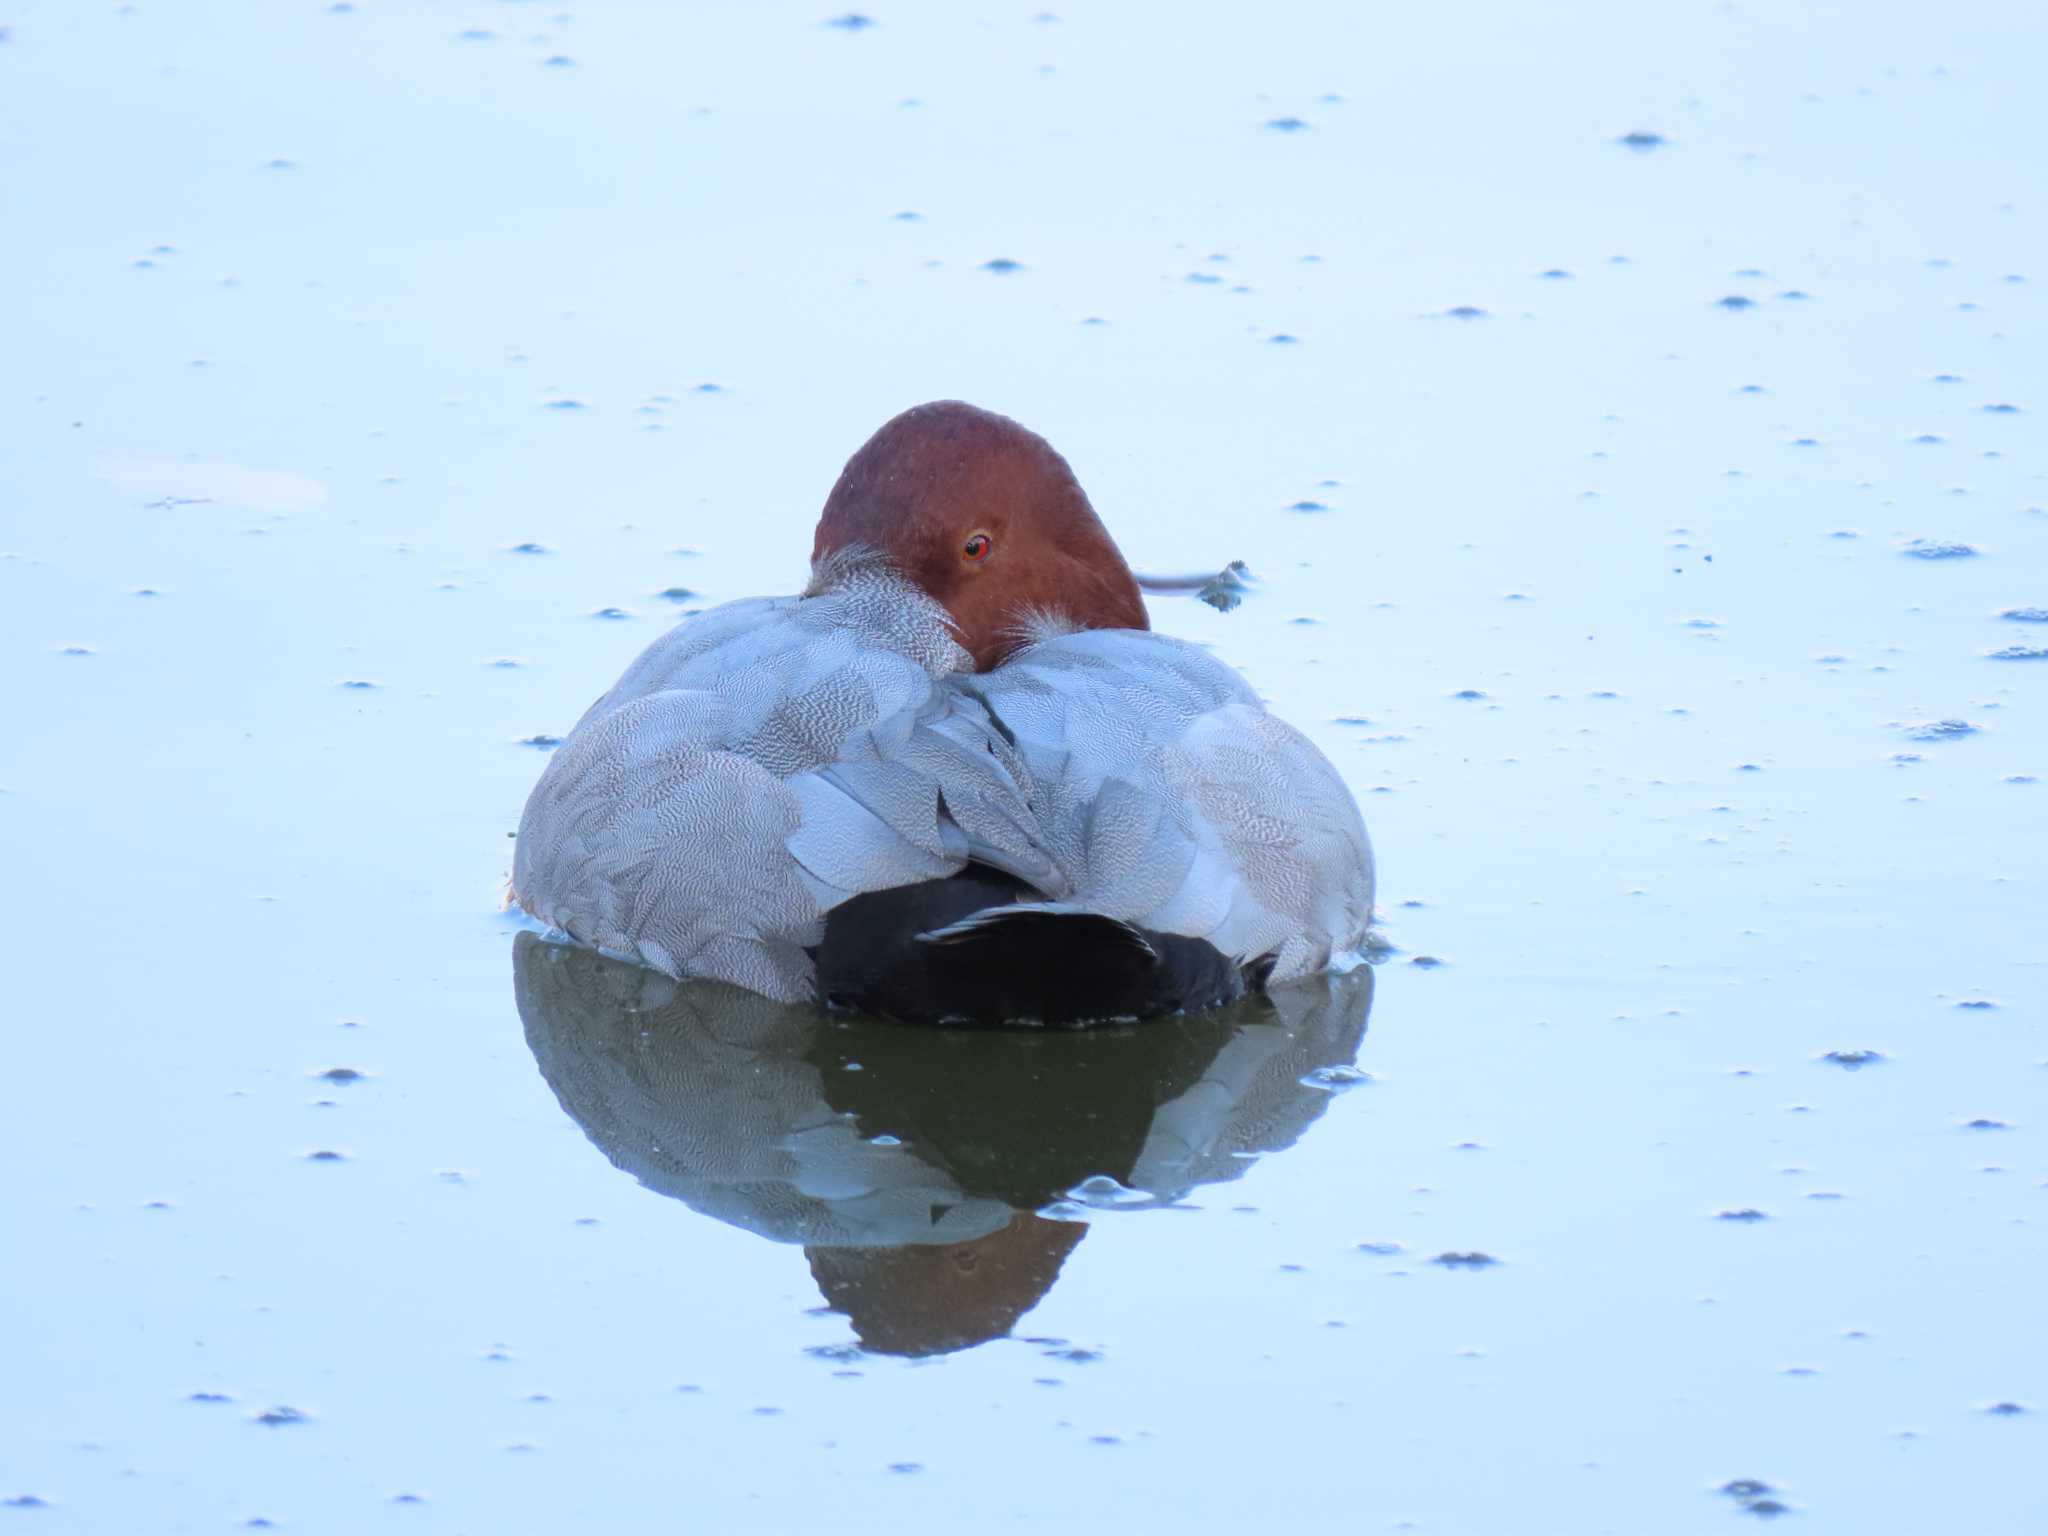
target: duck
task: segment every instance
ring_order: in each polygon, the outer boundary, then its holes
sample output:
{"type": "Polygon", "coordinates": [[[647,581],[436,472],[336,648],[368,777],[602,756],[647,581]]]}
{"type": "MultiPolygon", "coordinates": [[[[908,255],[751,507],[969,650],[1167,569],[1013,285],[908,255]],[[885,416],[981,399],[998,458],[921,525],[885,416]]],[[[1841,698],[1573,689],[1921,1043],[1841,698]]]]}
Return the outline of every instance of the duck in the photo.
{"type": "Polygon", "coordinates": [[[562,739],[526,803],[516,835],[511,900],[568,941],[670,976],[727,983],[769,998],[926,1024],[1072,1027],[1203,1010],[1362,960],[1372,917],[1376,867],[1361,814],[1339,772],[1304,734],[1272,714],[1243,676],[1203,647],[1152,631],[1138,581],[1065,459],[1043,438],[995,412],[950,399],[916,406],[887,421],[844,465],[815,525],[808,583],[796,595],[739,599],[687,618],[647,647],[562,739]]]}

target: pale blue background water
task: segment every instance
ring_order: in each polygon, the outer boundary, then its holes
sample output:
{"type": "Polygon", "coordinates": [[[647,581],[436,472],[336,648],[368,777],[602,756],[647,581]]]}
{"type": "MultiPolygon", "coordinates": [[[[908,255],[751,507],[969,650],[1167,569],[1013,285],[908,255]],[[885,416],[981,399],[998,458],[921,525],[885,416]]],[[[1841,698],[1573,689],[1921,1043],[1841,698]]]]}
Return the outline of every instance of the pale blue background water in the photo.
{"type": "Polygon", "coordinates": [[[295,1531],[952,1529],[968,1523],[1513,1532],[1716,1532],[1758,1517],[1716,1488],[1757,1478],[1811,1531],[2024,1533],[2048,1527],[2048,1145],[2047,662],[1991,658],[2048,634],[2001,611],[2048,605],[2044,16],[2032,3],[1505,6],[887,4],[863,30],[797,5],[16,1],[0,18],[0,911],[12,952],[0,1121],[0,1497],[25,1531],[212,1531],[263,1518],[295,1531]],[[1261,586],[1235,615],[1160,598],[1158,627],[1212,643],[1326,746],[1358,791],[1381,855],[1388,937],[1361,1068],[1295,1144],[1165,1210],[1102,1211],[1020,1333],[1100,1354],[1064,1362],[1017,1338],[925,1363],[806,1354],[853,1340],[795,1248],[694,1212],[617,1171],[557,1103],[522,1035],[499,896],[538,733],[561,732],[692,589],[708,601],[797,586],[816,509],[845,455],[895,409],[948,394],[1015,414],[1066,451],[1135,564],[1161,570],[1249,561],[1261,586]],[[1967,542],[1972,558],[1916,559],[1909,540],[1967,542]],[[1476,1273],[1427,1261],[1475,1249],[1503,1261],[1476,1273]]]}

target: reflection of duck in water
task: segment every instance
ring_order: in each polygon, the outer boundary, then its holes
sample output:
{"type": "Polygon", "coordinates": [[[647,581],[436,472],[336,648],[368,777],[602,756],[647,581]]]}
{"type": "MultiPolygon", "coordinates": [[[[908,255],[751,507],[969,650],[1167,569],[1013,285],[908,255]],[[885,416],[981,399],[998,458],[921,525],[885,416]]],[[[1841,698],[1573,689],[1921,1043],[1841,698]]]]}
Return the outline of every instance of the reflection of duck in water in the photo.
{"type": "Polygon", "coordinates": [[[1368,968],[1246,998],[1226,1010],[1080,1034],[930,1031],[792,1006],[715,982],[684,982],[522,933],[515,944],[515,989],[529,1044],[562,1105],[617,1167],[696,1210],[780,1242],[802,1244],[826,1302],[847,1315],[870,1350],[932,1355],[1002,1336],[1047,1292],[1087,1226],[1035,1214],[1063,1198],[1116,1207],[1173,1203],[1201,1185],[1235,1180],[1257,1155],[1289,1147],[1323,1111],[1331,1092],[1303,1079],[1352,1061],[1365,1030],[1373,977],[1368,968]]]}

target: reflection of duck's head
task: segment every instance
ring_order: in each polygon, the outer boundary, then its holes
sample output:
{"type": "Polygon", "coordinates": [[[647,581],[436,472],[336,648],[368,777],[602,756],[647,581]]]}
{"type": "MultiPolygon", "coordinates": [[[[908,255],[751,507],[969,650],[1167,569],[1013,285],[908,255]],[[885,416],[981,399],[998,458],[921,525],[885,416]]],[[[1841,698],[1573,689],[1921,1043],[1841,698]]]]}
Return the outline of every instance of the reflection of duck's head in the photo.
{"type": "Polygon", "coordinates": [[[1118,1204],[1173,1202],[1197,1186],[1237,1178],[1256,1155],[1289,1146],[1328,1104],[1329,1093],[1301,1081],[1316,1068],[1350,1062],[1362,1037],[1372,990],[1368,970],[1249,999],[1222,1011],[1083,1033],[927,1030],[789,1006],[716,983],[684,983],[523,933],[515,944],[515,987],[530,1047],[561,1104],[612,1161],[651,1188],[734,1225],[805,1248],[820,1287],[873,1349],[911,1354],[950,1350],[1004,1333],[1044,1294],[1086,1225],[1028,1215],[1094,1178],[1118,1204]]]}
{"type": "Polygon", "coordinates": [[[945,1353],[1003,1336],[1048,1292],[1066,1258],[1088,1229],[1083,1223],[1051,1220],[1019,1210],[1006,1225],[983,1236],[943,1246],[857,1247],[807,1247],[811,1271],[829,1308],[847,1315],[863,1345],[876,1353],[917,1356],[945,1353]]]}

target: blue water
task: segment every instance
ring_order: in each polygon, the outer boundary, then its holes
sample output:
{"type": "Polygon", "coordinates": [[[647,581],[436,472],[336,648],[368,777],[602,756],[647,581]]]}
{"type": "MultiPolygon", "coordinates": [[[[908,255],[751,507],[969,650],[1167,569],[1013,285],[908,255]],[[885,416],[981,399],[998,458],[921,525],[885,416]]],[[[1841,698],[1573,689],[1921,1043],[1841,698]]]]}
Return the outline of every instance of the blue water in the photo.
{"type": "Polygon", "coordinates": [[[2048,925],[2048,524],[2044,17],[2024,3],[1405,8],[894,3],[860,27],[790,4],[16,3],[0,20],[0,915],[13,952],[0,1135],[0,1520],[52,1531],[918,1530],[1034,1520],[1074,1528],[1695,1533],[1786,1515],[1816,1533],[2048,1529],[2048,925]],[[501,913],[511,831],[546,748],[645,642],[690,607],[800,586],[815,512],[846,454],[898,408],[949,395],[1012,413],[1062,448],[1140,569],[1252,571],[1240,609],[1155,597],[1156,627],[1214,645],[1340,764],[1373,829],[1390,951],[1369,975],[1234,1016],[1075,1039],[925,1037],[666,985],[539,943],[501,913]]]}

